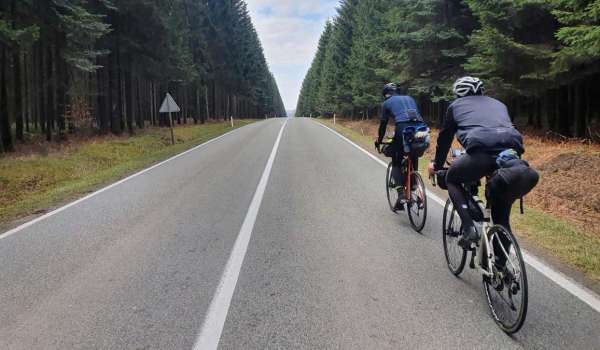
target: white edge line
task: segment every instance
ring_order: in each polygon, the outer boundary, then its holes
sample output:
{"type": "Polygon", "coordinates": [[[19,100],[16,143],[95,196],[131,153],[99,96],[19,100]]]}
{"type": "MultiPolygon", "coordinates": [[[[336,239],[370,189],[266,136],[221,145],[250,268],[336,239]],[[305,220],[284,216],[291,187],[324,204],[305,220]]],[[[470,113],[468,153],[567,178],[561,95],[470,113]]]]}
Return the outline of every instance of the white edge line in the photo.
{"type": "MultiPolygon", "coordinates": [[[[600,312],[600,298],[597,294],[585,287],[577,283],[562,273],[555,270],[541,261],[541,260],[525,250],[522,250],[524,260],[531,266],[543,275],[577,298],[588,305],[597,312],[600,312]]],[[[320,122],[317,122],[319,125],[333,133],[370,157],[384,167],[389,165],[380,159],[343,135],[320,122]]],[[[427,191],[427,195],[441,206],[445,206],[445,201],[431,191],[427,191]]]]}
{"type": "Polygon", "coordinates": [[[195,350],[208,350],[217,349],[232,299],[254,226],[261,204],[284,130],[288,120],[287,118],[281,128],[251,202],[244,220],[229,257],[218,285],[212,299],[200,331],[193,348],[195,350]]]}
{"type": "Polygon", "coordinates": [[[17,227],[0,234],[0,240],[11,236],[37,223],[61,212],[84,201],[134,178],[160,166],[164,165],[164,164],[205,146],[229,135],[245,127],[254,124],[252,123],[247,125],[237,128],[194,147],[158,163],[111,184],[83,197],[45,214],[23,224],[17,227]]]}

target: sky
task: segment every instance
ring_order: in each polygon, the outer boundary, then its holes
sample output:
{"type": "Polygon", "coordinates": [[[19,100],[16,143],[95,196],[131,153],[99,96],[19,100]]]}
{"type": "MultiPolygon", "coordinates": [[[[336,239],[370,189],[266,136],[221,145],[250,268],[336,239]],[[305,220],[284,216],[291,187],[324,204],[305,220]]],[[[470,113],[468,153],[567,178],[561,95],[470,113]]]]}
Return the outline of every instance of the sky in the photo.
{"type": "Polygon", "coordinates": [[[319,38],[326,21],[335,15],[338,0],[246,0],[252,19],[260,38],[268,64],[275,77],[286,108],[287,110],[295,109],[302,82],[316,52],[319,38]]]}

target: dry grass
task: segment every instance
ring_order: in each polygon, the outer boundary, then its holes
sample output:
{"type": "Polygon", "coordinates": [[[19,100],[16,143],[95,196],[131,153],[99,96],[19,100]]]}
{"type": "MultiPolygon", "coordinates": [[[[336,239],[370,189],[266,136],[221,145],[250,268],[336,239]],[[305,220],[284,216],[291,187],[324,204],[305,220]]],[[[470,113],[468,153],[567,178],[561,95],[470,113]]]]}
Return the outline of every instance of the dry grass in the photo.
{"type": "MultiPolygon", "coordinates": [[[[42,212],[55,205],[88,192],[101,185],[115,180],[146,166],[231,130],[230,124],[220,123],[208,123],[204,125],[179,126],[175,128],[176,145],[171,145],[169,128],[155,128],[147,129],[132,137],[105,136],[86,139],[82,138],[73,138],[67,143],[57,143],[34,142],[20,147],[16,153],[0,157],[0,226],[5,226],[15,219],[42,212]]],[[[250,121],[236,121],[237,126],[247,125],[250,121]]]]}

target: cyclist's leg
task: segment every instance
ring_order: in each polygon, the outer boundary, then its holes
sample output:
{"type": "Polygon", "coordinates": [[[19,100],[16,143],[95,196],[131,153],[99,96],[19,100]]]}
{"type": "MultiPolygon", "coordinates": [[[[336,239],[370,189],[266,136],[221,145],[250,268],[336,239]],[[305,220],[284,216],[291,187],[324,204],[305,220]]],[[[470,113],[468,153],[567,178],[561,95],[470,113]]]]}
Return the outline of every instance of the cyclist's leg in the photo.
{"type": "Polygon", "coordinates": [[[397,186],[403,186],[404,182],[403,176],[402,175],[402,171],[401,167],[403,158],[403,153],[396,148],[393,144],[394,150],[392,160],[392,178],[393,178],[396,185],[397,186]]]}
{"type": "MultiPolygon", "coordinates": [[[[511,232],[510,222],[509,222],[511,210],[514,201],[509,199],[501,198],[492,199],[491,205],[491,209],[492,217],[494,224],[501,225],[511,232]]],[[[495,250],[494,253],[497,258],[497,262],[499,266],[503,267],[506,261],[506,257],[498,245],[494,245],[495,250]]],[[[509,252],[511,242],[503,235],[500,239],[503,246],[507,253],[509,252]]]]}
{"type": "MultiPolygon", "coordinates": [[[[418,171],[419,167],[418,166],[419,158],[415,156],[411,156],[412,170],[414,171],[418,171]]],[[[410,190],[414,190],[416,185],[414,182],[412,185],[413,188],[410,190]]]]}
{"type": "Polygon", "coordinates": [[[467,203],[468,200],[461,184],[477,181],[492,171],[494,166],[493,159],[488,155],[484,153],[477,153],[472,155],[466,154],[454,161],[448,171],[446,179],[449,196],[461,219],[463,228],[474,227],[473,221],[469,214],[467,203]]]}
{"type": "MultiPolygon", "coordinates": [[[[402,164],[404,157],[404,151],[402,143],[402,139],[403,138],[396,136],[391,146],[393,148],[392,169],[392,176],[397,186],[404,186],[405,183],[404,172],[402,168],[402,164]]],[[[403,196],[403,191],[399,190],[399,194],[403,196]]]]}

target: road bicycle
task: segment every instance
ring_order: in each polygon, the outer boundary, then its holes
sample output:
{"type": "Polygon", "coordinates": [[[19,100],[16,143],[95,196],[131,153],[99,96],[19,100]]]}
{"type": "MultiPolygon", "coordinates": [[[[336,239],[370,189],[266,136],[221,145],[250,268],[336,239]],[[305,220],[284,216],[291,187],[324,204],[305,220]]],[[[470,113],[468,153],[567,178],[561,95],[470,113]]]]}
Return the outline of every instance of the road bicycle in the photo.
{"type": "MultiPolygon", "coordinates": [[[[399,195],[400,191],[404,191],[404,200],[402,201],[405,205],[406,209],[411,225],[415,231],[421,232],[425,226],[427,215],[427,200],[425,184],[419,172],[413,169],[413,163],[411,157],[405,155],[402,160],[400,168],[405,177],[405,184],[396,184],[392,174],[393,169],[392,162],[389,163],[386,175],[386,190],[389,207],[395,213],[399,212],[395,208],[399,195]]],[[[380,145],[376,145],[378,152],[389,156],[391,147],[394,138],[389,136],[384,139],[380,145]]]]}
{"type": "MultiPolygon", "coordinates": [[[[444,251],[448,267],[455,276],[459,276],[465,267],[467,256],[470,251],[470,260],[469,267],[478,271],[482,276],[482,280],[488,303],[493,318],[500,328],[507,334],[513,334],[520,330],[526,318],[528,303],[528,289],[526,269],[522,254],[515,236],[508,230],[500,225],[494,225],[491,219],[491,207],[478,196],[481,181],[462,185],[469,201],[468,206],[469,212],[476,224],[476,228],[480,234],[481,239],[467,250],[458,244],[461,237],[461,220],[450,199],[446,201],[443,216],[443,241],[444,251]]],[[[462,151],[452,150],[454,158],[462,155],[462,151]]],[[[437,173],[444,179],[446,169],[437,173]]],[[[436,184],[436,175],[432,179],[434,187],[436,184]]],[[[442,181],[438,176],[437,186],[442,181]]]]}

